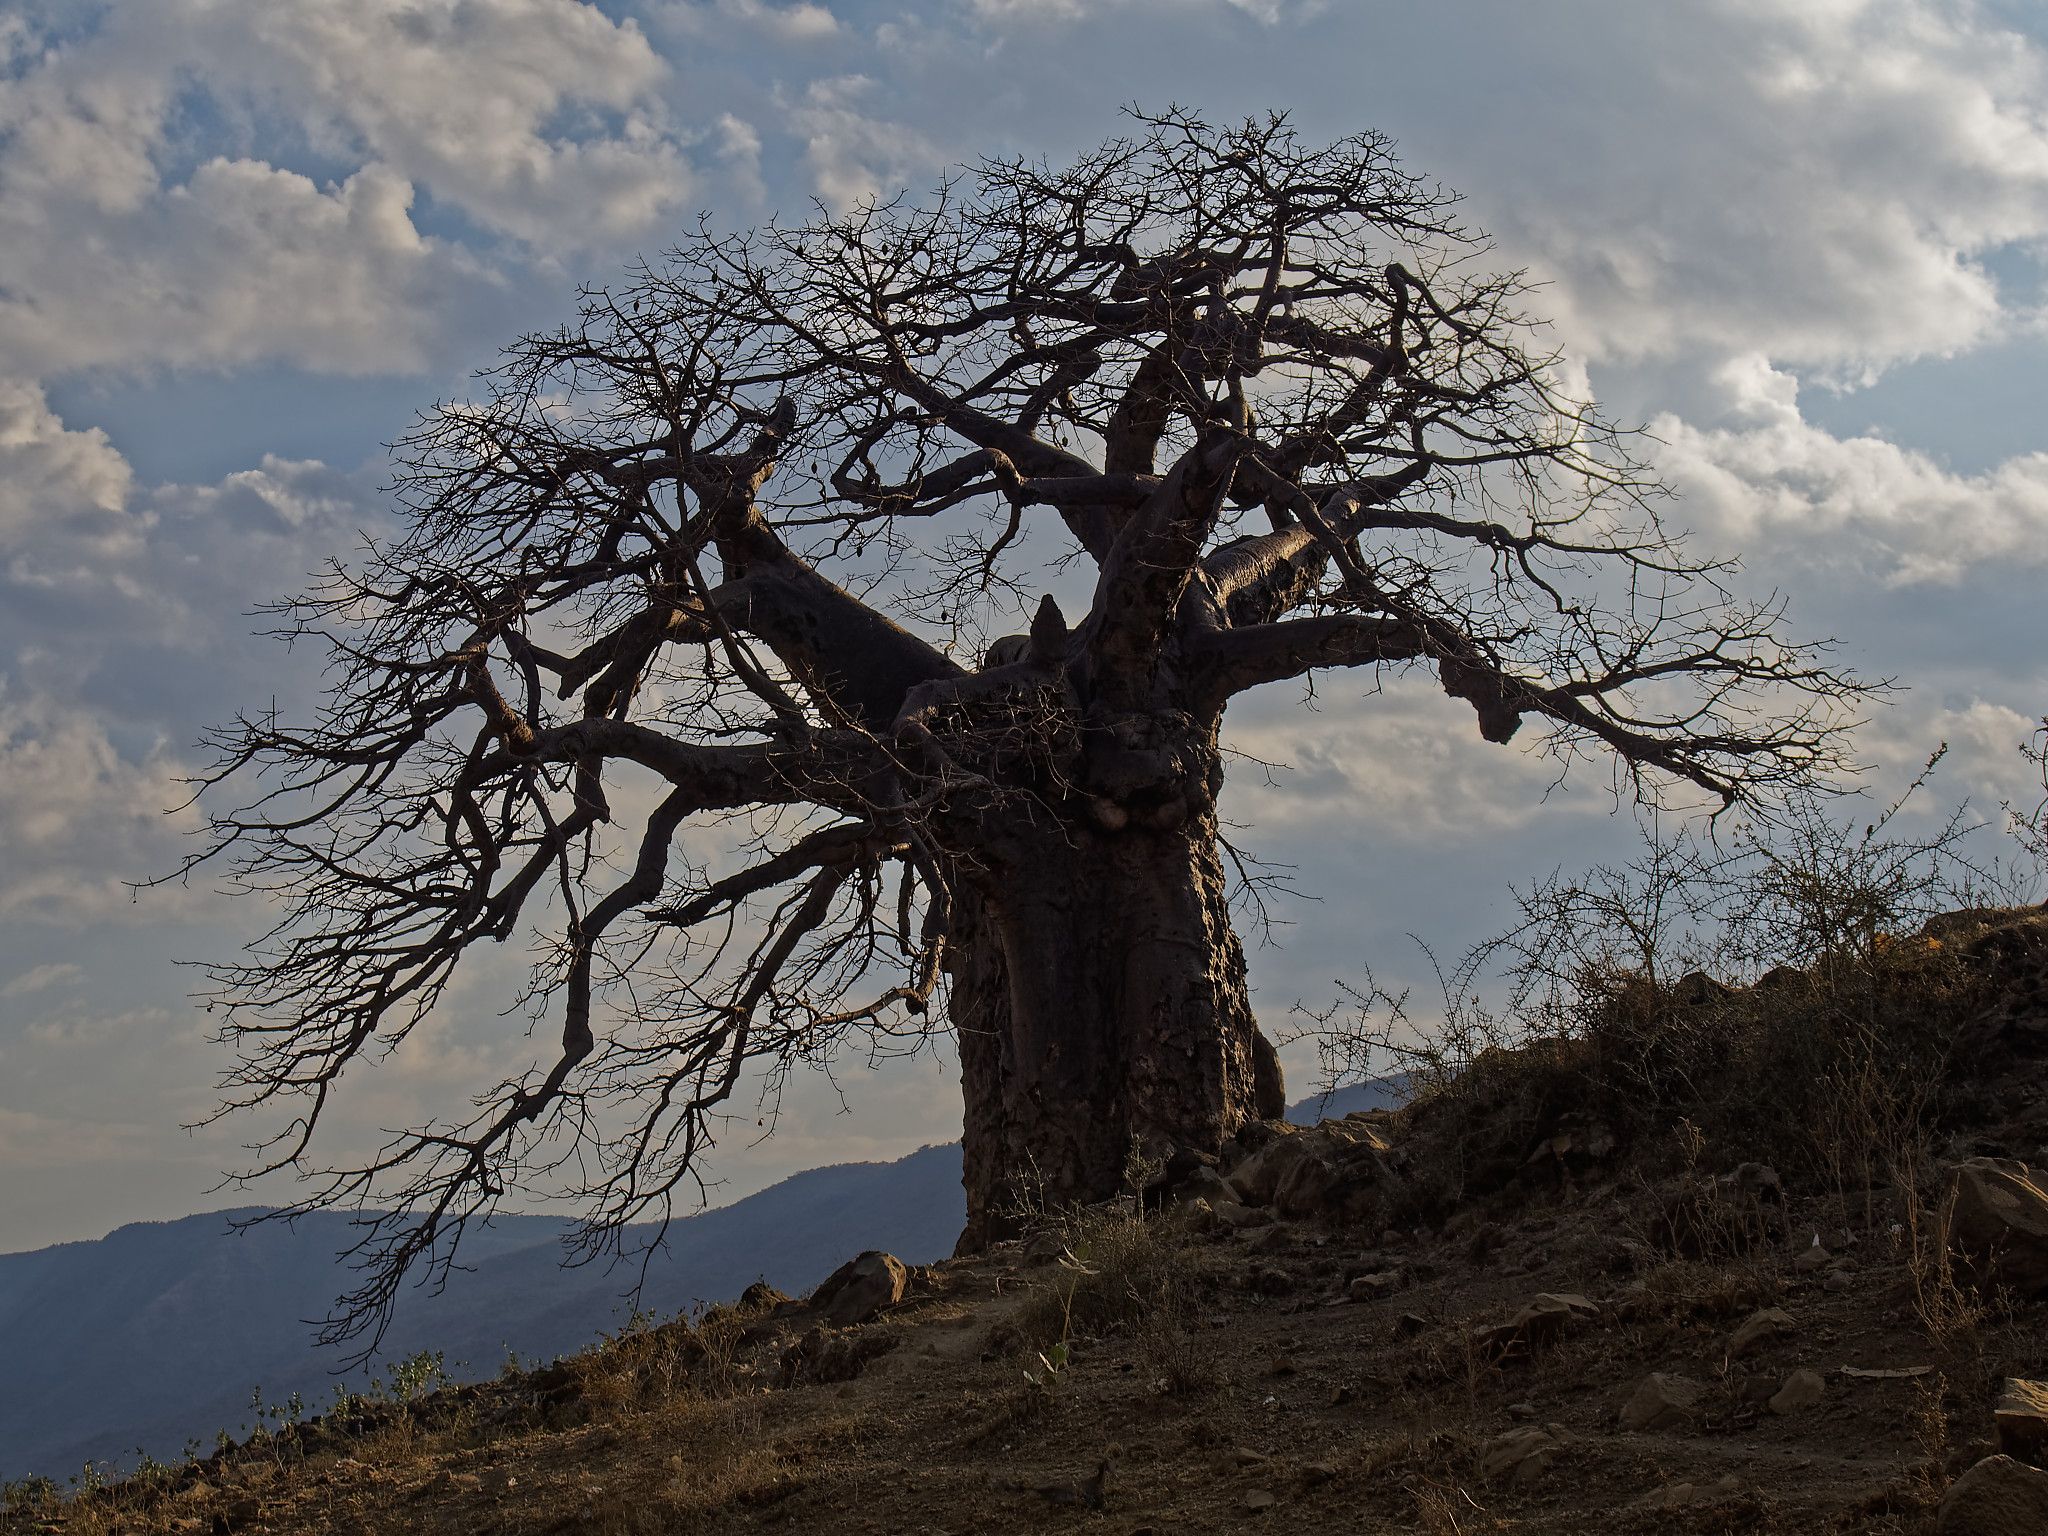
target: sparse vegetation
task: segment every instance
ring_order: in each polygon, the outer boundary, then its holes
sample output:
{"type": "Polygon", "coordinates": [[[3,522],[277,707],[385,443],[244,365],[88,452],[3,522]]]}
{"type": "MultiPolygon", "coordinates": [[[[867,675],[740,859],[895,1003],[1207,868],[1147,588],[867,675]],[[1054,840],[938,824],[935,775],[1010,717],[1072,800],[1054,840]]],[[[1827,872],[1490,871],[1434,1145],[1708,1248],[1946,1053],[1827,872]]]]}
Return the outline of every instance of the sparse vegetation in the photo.
{"type": "MultiPolygon", "coordinates": [[[[1638,865],[1526,893],[1521,926],[1489,951],[1508,960],[1509,1000],[1488,1014],[1465,990],[1442,1037],[1405,1043],[1422,1088],[1411,1106],[1310,1132],[1268,1127],[1188,1176],[1134,1145],[1119,1197],[1090,1207],[1041,1200],[1019,1216],[1031,1237],[924,1271],[891,1315],[845,1327],[765,1289],[683,1319],[635,1316],[585,1355],[471,1387],[444,1384],[437,1355],[414,1356],[318,1418],[263,1403],[244,1443],[113,1483],[0,1489],[0,1532],[166,1532],[217,1513],[293,1536],[400,1525],[450,1536],[486,1525],[524,1536],[571,1526],[612,1535],[845,1527],[847,1515],[914,1528],[938,1511],[965,1529],[1035,1531],[1049,1510],[1134,1512],[1189,1530],[1276,1509],[1304,1528],[1336,1509],[1350,1531],[1925,1533],[1944,1488],[1983,1454],[1997,1386],[2048,1350],[2048,1306],[1959,1254],[1946,1168],[1959,1152],[2031,1150],[2048,1121],[2032,1112],[2048,1003],[2048,917],[2014,910],[1924,911],[1984,888],[1955,821],[1917,841],[1897,832],[1898,808],[1861,829],[1807,824],[1784,842],[1652,847],[1638,865]],[[1364,1185],[1332,1186],[1321,1214],[1283,1207],[1321,1148],[1364,1185]],[[1738,923],[1716,934],[1715,911],[1773,904],[1795,938],[1769,953],[1738,923]],[[1175,1193],[1182,1176],[1209,1192],[1200,1208],[1175,1193]],[[1764,1433],[1794,1449],[1782,1458],[1755,1453],[1764,1433]]],[[[1378,1028],[1404,1012],[1383,998],[1378,1028]]]]}
{"type": "MultiPolygon", "coordinates": [[[[1928,1166],[1939,1129],[1971,1113],[1969,1082],[1949,1073],[1960,1030],[1983,1013],[2001,979],[1971,945],[2029,886],[2017,867],[1972,855],[1984,827],[1958,811],[1929,833],[1902,831],[1901,815],[1941,759],[1938,751],[1897,802],[1863,827],[1817,801],[1798,802],[1780,822],[1745,826],[1720,846],[1709,830],[1650,837],[1637,861],[1518,889],[1516,923],[1440,972],[1441,1012],[1430,1021],[1368,977],[1347,990],[1349,1010],[1303,1015],[1302,1031],[1318,1040],[1326,1075],[1359,1079],[1392,1069],[1408,1073],[1420,1118],[1439,1123],[1434,1145],[1446,1159],[1424,1186],[1432,1200],[1487,1193],[1518,1177],[1533,1140],[1554,1132],[1622,1141],[1638,1169],[1660,1178],[1709,1165],[1725,1176],[1745,1161],[1823,1182],[1835,1198],[1837,1224],[1874,1229],[1893,1214],[1883,1201],[1909,1172],[1928,1166]]],[[[1688,1242],[1734,1247],[1760,1240],[1770,1212],[1706,1177],[1696,1177],[1688,1242]]]]}

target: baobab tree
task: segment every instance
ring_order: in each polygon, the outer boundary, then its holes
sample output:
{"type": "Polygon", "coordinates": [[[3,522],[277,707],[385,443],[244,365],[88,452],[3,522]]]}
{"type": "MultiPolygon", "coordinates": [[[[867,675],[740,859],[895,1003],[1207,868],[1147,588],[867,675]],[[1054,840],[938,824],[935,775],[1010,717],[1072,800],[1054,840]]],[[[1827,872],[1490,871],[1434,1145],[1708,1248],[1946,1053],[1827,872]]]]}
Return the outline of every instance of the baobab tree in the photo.
{"type": "Polygon", "coordinates": [[[934,194],[729,236],[706,228],[617,285],[585,292],[576,324],[517,342],[471,400],[434,410],[399,451],[402,533],[280,608],[283,629],[331,648],[330,690],[300,725],[266,714],[219,731],[208,858],[282,904],[277,928],[216,978],[226,1037],[239,1047],[226,1107],[287,1104],[292,1122],[261,1163],[302,1169],[345,1069],[415,1029],[478,946],[523,936],[535,949],[527,1003],[560,1048],[361,1166],[320,1170],[305,1206],[385,1201],[346,1320],[376,1312],[414,1261],[443,1262],[465,1224],[523,1182],[577,1176],[593,1240],[671,1207],[736,1109],[749,1132],[791,1070],[950,1034],[961,1066],[969,1249],[1005,1232],[1025,1178],[1041,1199],[1089,1201],[1115,1192],[1131,1145],[1215,1150],[1248,1119],[1281,1111],[1280,1071],[1251,1009],[1219,827],[1225,711],[1248,690],[1322,674],[1327,695],[1368,696],[1379,673],[1418,671],[1469,709],[1482,738],[1611,763],[1623,791],[1752,800],[1831,771],[1836,711],[1855,688],[1783,636],[1778,603],[1744,604],[1657,519],[1657,486],[1561,371],[1446,194],[1400,169],[1378,136],[1311,147],[1280,117],[1222,128],[1170,112],[1064,167],[1001,159],[966,168],[934,194]]]}

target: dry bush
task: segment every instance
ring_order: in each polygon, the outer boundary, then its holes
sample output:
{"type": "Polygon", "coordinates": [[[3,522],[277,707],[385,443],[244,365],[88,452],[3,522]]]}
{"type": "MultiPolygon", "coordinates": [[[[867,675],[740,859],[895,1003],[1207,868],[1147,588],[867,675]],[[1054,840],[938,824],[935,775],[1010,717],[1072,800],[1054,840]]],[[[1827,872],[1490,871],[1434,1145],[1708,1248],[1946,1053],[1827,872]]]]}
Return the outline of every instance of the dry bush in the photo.
{"type": "Polygon", "coordinates": [[[1190,1284],[1182,1284],[1164,1294],[1140,1327],[1137,1340],[1139,1369],[1163,1396],[1189,1396],[1212,1390],[1223,1383],[1218,1352],[1206,1336],[1190,1284]]]}
{"type": "Polygon", "coordinates": [[[1365,1441],[1357,1451],[1356,1472],[1365,1484],[1390,1484],[1407,1498],[1414,1530],[1449,1536],[1482,1527],[1484,1512],[1466,1489],[1477,1481],[1479,1441],[1467,1432],[1411,1426],[1394,1433],[1365,1441]]]}
{"type": "Polygon", "coordinates": [[[1914,1315],[1930,1344],[1951,1358],[1968,1356],[1982,1362],[1990,1349],[1992,1329],[2013,1316],[2012,1298],[2002,1290],[1983,1288],[1962,1268],[1951,1238],[1952,1205],[1943,1192],[1932,1158],[1923,1155],[1902,1159],[1893,1174],[1893,1220],[1888,1229],[1895,1257],[1902,1263],[1910,1283],[1914,1315]]]}
{"type": "Polygon", "coordinates": [[[663,1430],[686,1448],[668,1457],[661,1480],[649,1486],[633,1485],[629,1496],[598,1510],[589,1527],[603,1536],[662,1536],[699,1529],[735,1504],[765,1504],[796,1491],[801,1486],[785,1454],[764,1435],[759,1406],[742,1400],[713,1400],[684,1397],[667,1407],[663,1430]]]}
{"type": "MultiPolygon", "coordinates": [[[[1571,1129],[1614,1139],[1652,1177],[1757,1160],[1835,1197],[1844,1224],[1872,1225],[1899,1166],[1921,1155],[1950,1104],[1957,1038],[1991,1004],[1980,944],[1944,941],[1928,925],[1941,914],[2018,896],[2019,876],[1971,855],[1978,826],[1960,812],[1929,832],[1902,831],[1901,812],[1941,755],[1886,812],[1861,829],[1812,802],[1793,806],[1778,822],[1741,829],[1724,845],[1694,832],[1651,838],[1636,862],[1517,890],[1518,921],[1449,968],[1438,966],[1441,1016],[1427,1024],[1369,976],[1347,994],[1346,1011],[1303,1015],[1330,1077],[1406,1072],[1412,1094],[1405,1145],[1416,1153],[1412,1196],[1423,1205],[1490,1193],[1518,1179],[1539,1140],[1571,1129]]],[[[1723,1252],[1760,1245],[1765,1233],[1730,1230],[1723,1252]]]]}
{"type": "Polygon", "coordinates": [[[1185,1233],[1169,1217],[1147,1210],[1143,1193],[1162,1171],[1135,1141],[1126,1157],[1123,1196],[1098,1206],[1037,1209],[1027,1213],[1027,1224],[1056,1238],[1061,1247],[1050,1279],[1034,1286],[1018,1310],[1014,1325],[1025,1344],[1040,1350],[1063,1345],[1075,1337],[1116,1333],[1141,1337],[1152,1334],[1152,1345],[1167,1351],[1173,1334],[1185,1329],[1194,1312],[1198,1282],[1197,1260],[1185,1233]]]}
{"type": "Polygon", "coordinates": [[[570,1360],[581,1400],[593,1414],[627,1412],[663,1403],[679,1396],[715,1400],[733,1396],[751,1384],[753,1370],[743,1355],[756,1312],[742,1306],[723,1305],[704,1308],[693,1318],[680,1317],[662,1323],[639,1313],[593,1348],[570,1360]]]}
{"type": "Polygon", "coordinates": [[[1637,1319],[1664,1319],[1684,1325],[1707,1320],[1718,1323],[1744,1317],[1761,1308],[1777,1304],[1781,1288],[1775,1274],[1764,1266],[1706,1262],[1678,1259],[1658,1264],[1644,1272],[1635,1306],[1637,1319]]]}

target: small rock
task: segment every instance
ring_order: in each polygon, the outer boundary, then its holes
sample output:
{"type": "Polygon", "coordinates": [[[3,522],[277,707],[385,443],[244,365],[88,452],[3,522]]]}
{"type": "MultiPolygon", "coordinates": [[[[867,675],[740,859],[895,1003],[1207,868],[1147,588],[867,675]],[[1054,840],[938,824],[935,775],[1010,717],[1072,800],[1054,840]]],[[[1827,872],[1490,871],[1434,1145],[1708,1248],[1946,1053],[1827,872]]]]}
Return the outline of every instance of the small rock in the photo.
{"type": "Polygon", "coordinates": [[[1720,1502],[1740,1495],[1744,1489],[1741,1481],[1730,1473],[1705,1486],[1686,1481],[1669,1484],[1652,1492],[1637,1502],[1638,1508],[1672,1510],[1720,1502]]]}
{"type": "Polygon", "coordinates": [[[2048,1383],[2014,1378],[2004,1382],[1994,1409],[1999,1450],[2022,1461],[2038,1463],[2048,1444],[2048,1383]]]}
{"type": "Polygon", "coordinates": [[[1354,1277],[1346,1286],[1346,1296],[1349,1301],[1363,1303],[1381,1299],[1392,1294],[1400,1288],[1401,1278],[1399,1271],[1385,1270],[1354,1277]]]}
{"type": "Polygon", "coordinates": [[[763,1280],[756,1280],[743,1291],[740,1298],[740,1305],[744,1308],[761,1311],[767,1311],[790,1302],[791,1298],[763,1280]]]}
{"type": "Polygon", "coordinates": [[[869,1251],[841,1266],[817,1288],[810,1300],[834,1326],[847,1327],[867,1322],[885,1308],[901,1300],[907,1280],[907,1269],[896,1257],[881,1251],[869,1251]]]}
{"type": "Polygon", "coordinates": [[[1027,1266],[1042,1266],[1056,1261],[1068,1250],[1065,1240],[1054,1232],[1042,1230],[1033,1234],[1024,1242],[1021,1254],[1022,1259],[1027,1266]]]}
{"type": "Polygon", "coordinates": [[[1842,1269],[1830,1269],[1822,1279],[1822,1287],[1829,1292],[1844,1292],[1852,1288],[1854,1281],[1851,1273],[1842,1269]]]}
{"type": "Polygon", "coordinates": [[[1568,1293],[1537,1293],[1511,1320],[1511,1325],[1521,1329],[1533,1342],[1549,1342],[1577,1326],[1597,1321],[1601,1315],[1601,1308],[1583,1294],[1568,1293]]]}
{"type": "Polygon", "coordinates": [[[1518,1420],[1532,1419],[1536,1416],[1537,1410],[1534,1404],[1526,1401],[1521,1401],[1508,1405],[1505,1411],[1510,1418],[1518,1420]]]}
{"type": "Polygon", "coordinates": [[[1818,1404],[1825,1396],[1825,1381],[1820,1374],[1810,1369],[1802,1368],[1793,1372],[1778,1391],[1769,1399],[1769,1407],[1774,1414],[1788,1415],[1806,1410],[1818,1404]]]}
{"type": "Polygon", "coordinates": [[[1738,1190],[1757,1200],[1782,1201],[1784,1192],[1779,1175],[1771,1165],[1753,1161],[1739,1164],[1731,1176],[1731,1181],[1738,1190]]]}
{"type": "Polygon", "coordinates": [[[1249,1490],[1242,1496],[1241,1503],[1243,1508],[1250,1512],[1263,1512],[1271,1509],[1279,1503],[1278,1497],[1270,1491],[1262,1489],[1249,1490]]]}
{"type": "Polygon", "coordinates": [[[1266,1454],[1250,1447],[1238,1446],[1232,1452],[1232,1460],[1238,1467],[1243,1468],[1263,1465],[1271,1459],[1266,1454]]]}
{"type": "Polygon", "coordinates": [[[1236,1188],[1212,1167],[1197,1165],[1176,1192],[1174,1198],[1177,1203],[1192,1203],[1197,1200],[1206,1200],[1212,1208],[1220,1202],[1227,1201],[1238,1203],[1239,1197],[1236,1188]]]}
{"type": "Polygon", "coordinates": [[[1826,1267],[1830,1262],[1833,1256],[1825,1249],[1816,1233],[1811,1244],[1800,1253],[1793,1261],[1792,1267],[1799,1273],[1811,1273],[1826,1267]]]}
{"type": "Polygon", "coordinates": [[[1465,1254],[1467,1261],[1476,1266],[1485,1266],[1506,1240],[1498,1224],[1487,1222],[1479,1226],[1467,1244],[1465,1254]]]}
{"type": "Polygon", "coordinates": [[[1269,1212],[1251,1207],[1236,1201],[1211,1202],[1215,1215],[1221,1226],[1235,1230],[1244,1230],[1270,1225],[1273,1218],[1269,1212]]]}
{"type": "Polygon", "coordinates": [[[1532,1483],[1548,1469],[1561,1447],[1560,1441],[1547,1430],[1535,1427],[1525,1427],[1509,1431],[1488,1443],[1481,1455],[1481,1474],[1491,1483],[1505,1483],[1519,1487],[1532,1483]]]}
{"type": "Polygon", "coordinates": [[[1766,1308],[1754,1312],[1731,1336],[1728,1348],[1731,1358],[1743,1358],[1769,1343],[1796,1330],[1798,1322],[1781,1308],[1766,1308]]]}
{"type": "Polygon", "coordinates": [[[1624,1429],[1642,1431],[1663,1429],[1679,1424],[1691,1416],[1703,1392],[1699,1383],[1681,1375],[1653,1372],[1640,1383],[1621,1410],[1620,1423],[1624,1429]]]}
{"type": "Polygon", "coordinates": [[[1977,1463],[1951,1486],[1938,1506],[1936,1528],[1940,1536],[2037,1536],[2048,1529],[2048,1473],[2026,1465],[2006,1455],[1995,1455],[1977,1463]]]}
{"type": "Polygon", "coordinates": [[[863,1329],[834,1331],[817,1324],[782,1351],[779,1361],[780,1379],[784,1387],[806,1381],[825,1385],[850,1382],[859,1376],[871,1360],[899,1345],[903,1336],[889,1330],[863,1329]]]}
{"type": "Polygon", "coordinates": [[[1599,1319],[1601,1307],[1579,1293],[1537,1293],[1506,1323],[1482,1330],[1474,1340],[1483,1357],[1497,1362],[1528,1353],[1531,1348],[1556,1342],[1572,1329],[1599,1319]]]}

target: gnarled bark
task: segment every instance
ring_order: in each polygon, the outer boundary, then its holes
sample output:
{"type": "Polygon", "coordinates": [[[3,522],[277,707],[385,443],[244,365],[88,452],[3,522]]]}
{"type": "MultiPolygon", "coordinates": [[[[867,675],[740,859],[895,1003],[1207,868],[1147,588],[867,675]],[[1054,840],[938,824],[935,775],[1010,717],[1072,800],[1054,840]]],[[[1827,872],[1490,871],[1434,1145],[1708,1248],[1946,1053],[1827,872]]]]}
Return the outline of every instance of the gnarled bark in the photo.
{"type": "Polygon", "coordinates": [[[1118,1193],[1133,1145],[1152,1157],[1177,1147],[1214,1153],[1247,1118],[1277,1112],[1278,1080],[1262,1051],[1247,988],[1244,952],[1232,928],[1213,818],[1206,813],[1161,831],[1146,827],[1052,829],[968,883],[950,971],[952,1019],[959,1038],[965,1102],[965,1175],[970,1216],[960,1249],[968,1252],[1014,1230],[1019,1215],[1036,1206],[1101,1200],[1118,1193]]]}

